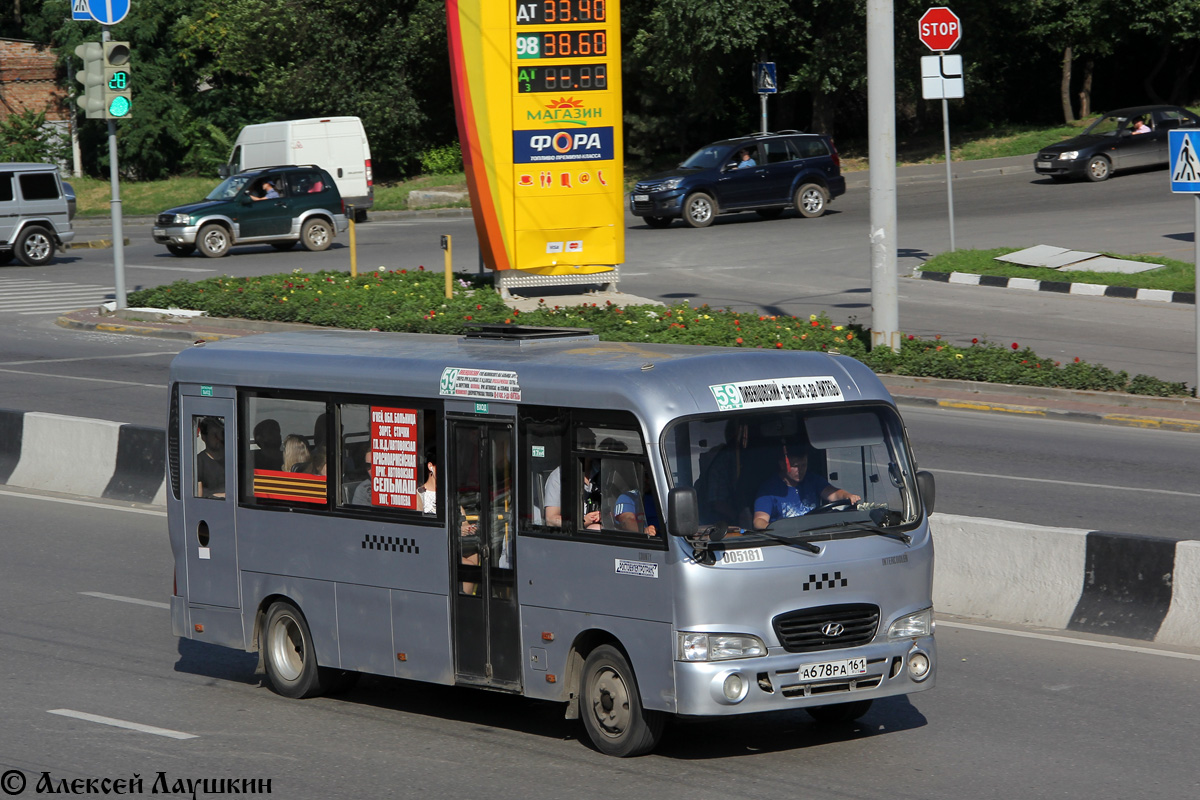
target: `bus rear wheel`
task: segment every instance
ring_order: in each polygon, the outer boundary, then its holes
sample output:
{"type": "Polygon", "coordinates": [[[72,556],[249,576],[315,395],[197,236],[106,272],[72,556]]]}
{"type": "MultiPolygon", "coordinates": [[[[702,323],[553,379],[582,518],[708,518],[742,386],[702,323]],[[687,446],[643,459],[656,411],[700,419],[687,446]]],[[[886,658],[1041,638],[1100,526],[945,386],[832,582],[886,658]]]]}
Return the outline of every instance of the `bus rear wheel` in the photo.
{"type": "Polygon", "coordinates": [[[621,652],[612,646],[603,645],[594,649],[585,661],[580,711],[588,737],[603,754],[620,757],[638,756],[649,752],[658,744],[665,722],[662,713],[643,710],[632,668],[621,652]]]}
{"type": "Polygon", "coordinates": [[[330,687],[338,671],[318,667],[310,630],[302,614],[290,603],[281,601],[275,603],[268,609],[263,639],[265,668],[270,688],[282,696],[298,699],[317,696],[326,692],[330,687]]]}

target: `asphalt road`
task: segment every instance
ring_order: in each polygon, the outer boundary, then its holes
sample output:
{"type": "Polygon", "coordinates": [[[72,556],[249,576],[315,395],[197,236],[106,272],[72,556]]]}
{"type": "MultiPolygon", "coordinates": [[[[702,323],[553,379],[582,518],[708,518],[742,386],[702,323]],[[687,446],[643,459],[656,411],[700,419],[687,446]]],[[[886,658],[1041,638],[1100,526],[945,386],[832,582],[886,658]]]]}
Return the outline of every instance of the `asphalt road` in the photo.
{"type": "Polygon", "coordinates": [[[674,726],[655,755],[617,762],[583,744],[579,724],[562,720],[560,706],[474,691],[371,678],[344,697],[292,702],[259,685],[253,655],[173,638],[166,608],[172,580],[164,517],[94,503],[70,504],[0,491],[0,673],[6,677],[0,700],[0,771],[20,771],[29,797],[44,772],[53,780],[141,778],[147,796],[161,771],[168,781],[230,778],[271,780],[271,794],[296,798],[366,797],[511,798],[579,796],[685,798],[996,798],[1195,797],[1200,788],[1192,757],[1200,726],[1186,701],[1200,689],[1199,653],[1107,644],[1090,637],[985,628],[943,620],[938,629],[940,671],[933,691],[879,702],[858,724],[822,729],[801,712],[674,726]]]}

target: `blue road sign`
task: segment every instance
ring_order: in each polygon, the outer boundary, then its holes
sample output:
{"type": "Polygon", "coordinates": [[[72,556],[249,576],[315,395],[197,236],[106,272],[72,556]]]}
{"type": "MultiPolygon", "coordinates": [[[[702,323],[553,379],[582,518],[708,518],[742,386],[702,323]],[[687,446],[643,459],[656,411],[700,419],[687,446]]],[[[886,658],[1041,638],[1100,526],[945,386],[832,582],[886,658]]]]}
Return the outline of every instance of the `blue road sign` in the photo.
{"type": "Polygon", "coordinates": [[[122,21],[130,10],[131,0],[88,0],[89,13],[94,20],[106,25],[113,25],[122,21]]]}
{"type": "Polygon", "coordinates": [[[72,5],[72,20],[79,21],[94,21],[89,10],[89,0],[73,0],[72,5]]]}
{"type": "Polygon", "coordinates": [[[757,94],[772,94],[777,93],[776,66],[775,62],[757,62],[755,72],[755,81],[757,94]]]}
{"type": "Polygon", "coordinates": [[[1200,193],[1200,130],[1169,130],[1169,160],[1172,192],[1181,193],[1200,193]]]}

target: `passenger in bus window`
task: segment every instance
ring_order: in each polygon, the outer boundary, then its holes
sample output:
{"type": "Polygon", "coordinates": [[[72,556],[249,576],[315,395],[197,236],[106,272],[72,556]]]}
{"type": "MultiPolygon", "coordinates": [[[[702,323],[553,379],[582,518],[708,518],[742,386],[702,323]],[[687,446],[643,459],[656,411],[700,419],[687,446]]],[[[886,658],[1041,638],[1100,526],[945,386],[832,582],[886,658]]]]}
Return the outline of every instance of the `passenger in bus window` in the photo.
{"type": "Polygon", "coordinates": [[[436,496],[437,486],[437,469],[435,461],[435,453],[433,448],[427,448],[424,454],[425,472],[426,476],[425,480],[417,490],[421,508],[423,514],[436,515],[437,500],[436,496]]]}
{"type": "Polygon", "coordinates": [[[749,440],[749,427],[747,423],[731,419],[725,425],[725,441],[700,457],[701,473],[695,484],[703,520],[744,524],[741,516],[745,501],[739,502],[737,490],[742,479],[749,440]]]}
{"type": "Polygon", "coordinates": [[[755,499],[753,524],[755,529],[766,529],[770,523],[783,518],[805,515],[821,505],[836,500],[844,500],[857,504],[862,497],[834,487],[824,477],[808,471],[808,443],[800,439],[782,440],[778,448],[778,474],[762,484],[755,499]]]}
{"type": "Polygon", "coordinates": [[[225,498],[225,431],[222,417],[205,417],[200,420],[197,427],[197,433],[204,443],[205,449],[196,455],[196,478],[197,482],[196,497],[225,498]]]}
{"type": "Polygon", "coordinates": [[[313,449],[310,461],[307,466],[307,470],[310,474],[324,476],[327,474],[327,451],[326,446],[322,445],[313,449]]]}
{"type": "Polygon", "coordinates": [[[310,452],[304,437],[297,434],[290,434],[283,441],[283,471],[288,472],[306,471],[310,457],[310,452]]]}
{"type": "Polygon", "coordinates": [[[371,475],[372,457],[372,452],[369,448],[365,451],[364,458],[367,474],[367,478],[360,483],[355,488],[352,495],[351,504],[368,506],[372,504],[372,479],[371,475]]]}
{"type": "Polygon", "coordinates": [[[256,424],[253,432],[254,442],[258,448],[254,454],[254,468],[258,469],[278,471],[282,468],[283,461],[281,428],[277,420],[270,418],[264,418],[256,424]]]}
{"type": "MultiPolygon", "coordinates": [[[[583,527],[590,529],[600,529],[600,514],[598,498],[599,492],[599,460],[587,456],[582,459],[583,475],[581,491],[584,503],[583,527]]],[[[546,524],[555,527],[562,527],[561,488],[561,468],[556,467],[547,478],[544,494],[546,524]]]]}
{"type": "Polygon", "coordinates": [[[641,490],[632,489],[621,494],[616,501],[613,512],[615,524],[620,530],[643,533],[649,536],[656,536],[660,521],[656,501],[653,494],[653,489],[647,473],[644,477],[641,490]]]}

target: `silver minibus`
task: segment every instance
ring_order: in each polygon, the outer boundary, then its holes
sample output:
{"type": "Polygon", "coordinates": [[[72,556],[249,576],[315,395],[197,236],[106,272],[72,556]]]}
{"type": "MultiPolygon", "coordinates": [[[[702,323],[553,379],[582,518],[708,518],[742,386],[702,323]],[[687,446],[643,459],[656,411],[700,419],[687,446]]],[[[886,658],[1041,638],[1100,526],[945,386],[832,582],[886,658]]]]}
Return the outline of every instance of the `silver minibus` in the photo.
{"type": "Polygon", "coordinates": [[[297,699],[344,689],[361,673],[494,690],[562,703],[602,753],[626,757],[653,750],[668,719],[725,716],[803,708],[818,722],[858,719],[878,699],[932,688],[936,669],[932,596],[932,475],[918,471],[901,417],[878,377],[855,359],[836,354],[603,342],[585,330],[483,325],[462,337],[339,331],[267,334],[198,345],[178,354],[169,370],[168,517],[176,580],[170,611],[175,635],[258,653],[268,686],[297,699]]]}

